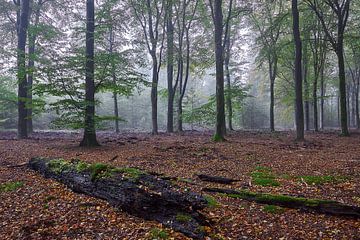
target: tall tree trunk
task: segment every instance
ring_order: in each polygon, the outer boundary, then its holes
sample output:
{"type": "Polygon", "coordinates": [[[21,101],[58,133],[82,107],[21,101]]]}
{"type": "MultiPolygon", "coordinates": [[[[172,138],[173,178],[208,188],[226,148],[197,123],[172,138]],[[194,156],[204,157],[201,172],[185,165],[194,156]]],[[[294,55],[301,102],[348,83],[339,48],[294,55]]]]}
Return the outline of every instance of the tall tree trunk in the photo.
{"type": "Polygon", "coordinates": [[[343,39],[340,37],[336,52],[338,58],[339,78],[339,83],[340,103],[340,111],[341,129],[341,133],[343,136],[347,136],[351,135],[349,133],[347,119],[347,111],[346,90],[346,84],[345,65],[344,56],[343,39]]]}
{"type": "Polygon", "coordinates": [[[325,94],[324,74],[324,65],[325,65],[324,63],[321,69],[320,84],[321,91],[320,110],[320,129],[324,130],[324,114],[325,94]]]}
{"type": "Polygon", "coordinates": [[[174,68],[173,64],[174,60],[174,31],[172,15],[172,7],[173,5],[172,0],[168,0],[167,13],[167,71],[168,93],[168,103],[167,124],[167,132],[172,133],[174,130],[174,122],[173,124],[174,118],[173,114],[174,110],[174,98],[175,92],[173,88],[173,74],[174,68]]]}
{"type": "Polygon", "coordinates": [[[277,56],[273,56],[272,59],[269,55],[269,60],[268,58],[269,64],[269,69],[270,87],[270,131],[273,132],[275,131],[274,109],[275,107],[275,81],[277,73],[277,56]]]}
{"type": "Polygon", "coordinates": [[[35,10],[35,17],[34,21],[33,26],[36,30],[29,34],[29,45],[28,49],[29,55],[28,66],[29,70],[27,78],[28,86],[28,107],[27,111],[28,116],[27,117],[28,133],[32,133],[33,131],[33,100],[32,102],[33,96],[32,92],[33,86],[33,72],[34,72],[36,53],[35,55],[36,50],[37,28],[39,24],[41,10],[43,2],[43,0],[38,0],[37,4],[33,3],[33,8],[37,8],[35,10]]]}
{"type": "Polygon", "coordinates": [[[317,132],[319,131],[318,124],[318,99],[317,97],[318,73],[315,73],[315,75],[313,85],[313,112],[314,128],[315,132],[317,132]]]}
{"type": "Polygon", "coordinates": [[[214,138],[217,141],[224,141],[226,132],[225,119],[225,110],[224,87],[224,60],[222,40],[223,32],[223,23],[222,4],[222,0],[214,0],[214,13],[215,35],[215,46],[216,68],[216,126],[216,130],[214,138]]]}
{"type": "Polygon", "coordinates": [[[17,64],[18,70],[17,74],[18,82],[18,139],[28,138],[27,125],[27,111],[26,107],[27,97],[27,91],[26,68],[26,61],[25,50],[27,34],[28,25],[29,17],[30,1],[26,0],[21,0],[20,3],[21,8],[20,13],[20,17],[18,27],[18,36],[17,51],[18,49],[17,58],[17,64]]]}
{"type": "Polygon", "coordinates": [[[152,134],[156,135],[157,133],[158,135],[158,122],[157,115],[158,110],[157,106],[158,98],[158,91],[157,93],[158,85],[158,68],[157,57],[154,55],[153,54],[152,60],[153,60],[152,82],[151,95],[152,115],[152,134]]]}
{"type": "MultiPolygon", "coordinates": [[[[355,107],[356,121],[356,125],[357,129],[360,129],[360,121],[359,104],[359,80],[358,78],[356,85],[357,84],[355,95],[355,107]]],[[[359,76],[357,77],[359,78],[359,76]]]]}
{"type": "Polygon", "coordinates": [[[295,94],[296,98],[295,109],[296,136],[297,141],[304,141],[304,114],[303,110],[302,87],[302,46],[300,33],[299,26],[299,17],[298,4],[297,0],[292,0],[292,5],[293,27],[293,32],[295,44],[295,94]]]}
{"type": "MultiPolygon", "coordinates": [[[[303,55],[303,65],[302,63],[303,71],[303,79],[305,91],[305,99],[304,103],[305,113],[305,127],[306,131],[309,131],[310,129],[310,108],[309,99],[310,99],[308,77],[308,68],[309,64],[308,57],[308,45],[307,41],[305,41],[305,45],[303,49],[304,54],[303,55]]],[[[308,33],[306,33],[306,37],[304,38],[308,39],[308,33]]]]}
{"type": "Polygon", "coordinates": [[[225,66],[227,89],[226,103],[228,115],[228,128],[230,131],[234,130],[233,127],[232,121],[233,117],[232,98],[231,80],[230,73],[229,65],[230,65],[230,41],[230,34],[228,34],[226,42],[225,61],[225,66]]]}
{"type": "Polygon", "coordinates": [[[95,118],[95,94],[94,69],[94,32],[95,28],[94,9],[94,0],[87,0],[86,3],[86,55],[85,92],[85,99],[86,103],[85,112],[85,120],[84,135],[82,140],[80,146],[92,147],[93,146],[100,146],[96,139],[95,118]]]}
{"type": "MultiPolygon", "coordinates": [[[[114,108],[114,112],[115,122],[114,120],[115,125],[115,129],[116,133],[118,133],[120,132],[119,127],[119,119],[118,100],[118,96],[117,92],[113,92],[114,108]]],[[[110,42],[109,48],[109,52],[112,58],[114,57],[113,52],[114,54],[114,46],[115,38],[113,30],[113,29],[112,25],[110,28],[109,37],[109,44],[110,42]]],[[[112,74],[112,80],[114,85],[118,84],[117,83],[115,68],[114,59],[112,59],[112,70],[111,68],[112,74]]]]}

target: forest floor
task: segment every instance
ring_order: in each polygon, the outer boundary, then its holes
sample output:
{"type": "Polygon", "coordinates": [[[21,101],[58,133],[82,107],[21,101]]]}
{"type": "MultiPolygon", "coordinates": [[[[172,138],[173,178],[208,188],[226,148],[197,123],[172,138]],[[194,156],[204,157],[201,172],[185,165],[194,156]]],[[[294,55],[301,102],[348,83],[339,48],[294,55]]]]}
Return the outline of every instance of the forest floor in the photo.
{"type": "MultiPolygon", "coordinates": [[[[158,136],[152,136],[148,134],[120,134],[100,133],[98,138],[103,146],[90,149],[77,147],[82,136],[75,133],[37,133],[27,140],[16,140],[14,133],[0,133],[0,186],[10,186],[6,191],[0,187],[0,239],[152,239],[158,237],[173,239],[187,239],[183,235],[163,227],[157,222],[144,220],[111,207],[107,202],[80,194],[76,194],[58,182],[47,179],[25,167],[8,167],[23,163],[36,156],[47,157],[75,158],[91,162],[103,162],[116,166],[136,167],[152,172],[162,173],[179,179],[178,184],[199,193],[203,187],[218,187],[236,189],[247,189],[251,191],[335,200],[352,205],[360,206],[360,133],[355,132],[348,138],[338,136],[336,132],[310,133],[306,135],[307,143],[295,143],[293,133],[289,132],[266,133],[262,132],[236,132],[229,135],[224,143],[212,143],[210,133],[190,132],[180,135],[162,134],[158,136]],[[203,182],[197,178],[196,174],[204,174],[227,177],[240,180],[230,185],[223,185],[203,182]],[[269,184],[254,179],[256,171],[265,171],[272,176],[269,184]],[[12,189],[11,182],[16,184],[12,189]]],[[[215,194],[211,194],[217,201],[216,206],[206,208],[203,213],[213,221],[211,239],[360,239],[360,221],[355,219],[306,212],[293,209],[282,209],[215,194]]]]}

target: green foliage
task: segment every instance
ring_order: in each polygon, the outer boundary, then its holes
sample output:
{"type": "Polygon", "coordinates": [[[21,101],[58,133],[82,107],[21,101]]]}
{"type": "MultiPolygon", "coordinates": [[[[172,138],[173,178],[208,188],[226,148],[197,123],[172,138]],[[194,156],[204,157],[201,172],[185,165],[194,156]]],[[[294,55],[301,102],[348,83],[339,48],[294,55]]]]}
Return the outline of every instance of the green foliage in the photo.
{"type": "Polygon", "coordinates": [[[179,222],[188,222],[192,220],[192,217],[190,215],[182,213],[178,213],[176,216],[176,220],[179,222]]]}
{"type": "Polygon", "coordinates": [[[157,228],[152,228],[150,231],[150,238],[153,240],[164,240],[169,238],[169,236],[166,230],[161,229],[157,228]]]}
{"type": "Polygon", "coordinates": [[[47,165],[51,171],[55,172],[55,173],[59,174],[65,171],[68,171],[73,169],[73,164],[72,166],[71,162],[66,161],[63,159],[53,159],[48,162],[47,165]]]}
{"type": "Polygon", "coordinates": [[[9,127],[15,127],[16,125],[17,111],[16,113],[17,101],[16,87],[14,83],[15,81],[9,77],[3,76],[0,79],[0,126],[9,127]]]}
{"type": "Polygon", "coordinates": [[[23,182],[19,181],[15,182],[11,182],[0,184],[0,193],[14,191],[23,186],[24,184],[23,182]]]}
{"type": "Polygon", "coordinates": [[[264,186],[280,186],[280,184],[276,179],[275,175],[272,172],[270,168],[266,167],[259,166],[255,168],[255,171],[251,172],[251,174],[252,180],[255,185],[264,186]]]}
{"type": "Polygon", "coordinates": [[[213,208],[218,206],[219,205],[215,198],[211,196],[207,195],[204,195],[204,197],[207,202],[208,207],[209,207],[213,208]]]}
{"type": "Polygon", "coordinates": [[[304,181],[308,184],[313,185],[320,185],[328,183],[335,183],[340,182],[345,180],[345,177],[337,176],[333,176],[329,175],[325,176],[320,176],[309,175],[305,176],[298,176],[299,180],[303,180],[304,181]]]}
{"type": "Polygon", "coordinates": [[[263,211],[266,212],[274,214],[279,214],[284,212],[286,210],[283,208],[278,206],[272,205],[266,205],[263,207],[263,211]]]}

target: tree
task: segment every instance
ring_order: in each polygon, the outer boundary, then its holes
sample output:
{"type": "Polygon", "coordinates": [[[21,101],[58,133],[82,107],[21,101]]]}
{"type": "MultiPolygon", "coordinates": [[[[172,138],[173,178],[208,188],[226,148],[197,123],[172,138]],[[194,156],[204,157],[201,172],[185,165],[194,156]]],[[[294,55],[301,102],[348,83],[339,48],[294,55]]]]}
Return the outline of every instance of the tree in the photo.
{"type": "Polygon", "coordinates": [[[295,79],[295,94],[296,98],[295,103],[295,112],[296,134],[296,138],[299,142],[304,140],[304,115],[303,111],[302,82],[302,45],[299,26],[300,19],[299,21],[298,0],[292,0],[292,5],[293,27],[293,32],[295,48],[295,61],[294,65],[295,67],[294,75],[295,79]]]}
{"type": "Polygon", "coordinates": [[[27,96],[27,90],[26,67],[26,58],[25,49],[26,45],[27,33],[29,19],[29,15],[30,5],[28,0],[20,0],[20,17],[18,21],[18,28],[17,33],[18,31],[17,59],[18,73],[17,71],[18,85],[18,138],[22,139],[28,137],[27,126],[27,112],[26,108],[27,96]]]}
{"type": "MultiPolygon", "coordinates": [[[[210,0],[210,6],[212,11],[213,21],[215,28],[215,38],[214,36],[215,44],[216,71],[216,127],[214,139],[216,141],[224,141],[226,132],[225,113],[224,83],[224,57],[223,34],[223,21],[222,4],[222,0],[214,0],[214,5],[211,0],[210,0]]],[[[226,26],[225,39],[227,35],[226,33],[228,30],[228,26],[226,26]]],[[[231,6],[232,0],[229,8],[231,13],[231,6]]]]}
{"type": "Polygon", "coordinates": [[[36,40],[38,36],[38,32],[39,32],[37,28],[39,24],[40,20],[41,8],[42,10],[43,4],[48,0],[38,0],[37,3],[33,2],[32,3],[31,13],[34,15],[34,19],[30,27],[31,27],[31,31],[29,32],[28,45],[29,45],[28,50],[28,71],[27,75],[28,89],[28,105],[27,114],[28,114],[27,118],[28,132],[31,133],[33,132],[33,93],[32,93],[35,63],[36,47],[36,40]]]}
{"type": "MultiPolygon", "coordinates": [[[[167,31],[167,71],[168,93],[168,102],[167,125],[167,132],[172,133],[174,130],[173,122],[174,118],[173,114],[174,106],[174,97],[176,89],[175,88],[174,90],[173,83],[174,61],[174,36],[173,13],[173,0],[168,0],[167,3],[166,15],[167,31]]],[[[175,87],[176,88],[176,84],[175,83],[175,87]]]]}
{"type": "Polygon", "coordinates": [[[94,69],[94,42],[95,20],[94,16],[95,14],[94,0],[87,0],[86,5],[86,61],[85,72],[85,99],[86,103],[85,112],[85,116],[84,135],[82,140],[79,146],[85,146],[89,147],[96,146],[100,146],[96,139],[95,118],[95,94],[94,69]]]}
{"type": "Polygon", "coordinates": [[[344,35],[345,29],[347,25],[349,14],[350,4],[351,0],[326,0],[321,3],[317,0],[306,0],[307,3],[316,14],[320,21],[327,38],[336,54],[338,59],[338,71],[339,83],[340,105],[341,132],[343,136],[349,136],[347,117],[346,82],[345,68],[344,51],[344,35]],[[327,19],[328,14],[328,10],[332,13],[327,19]],[[324,9],[325,5],[330,9],[324,9]],[[335,24],[336,29],[332,28],[335,24]],[[335,19],[336,23],[333,24],[335,19]]]}
{"type": "Polygon", "coordinates": [[[151,95],[152,117],[152,134],[158,134],[158,118],[157,120],[158,110],[157,106],[158,102],[158,91],[159,73],[161,65],[161,60],[163,48],[164,38],[164,34],[160,34],[161,26],[163,30],[165,25],[164,23],[162,27],[164,11],[165,4],[165,0],[155,0],[153,1],[149,0],[135,1],[131,0],[130,2],[135,14],[136,19],[141,26],[143,31],[143,33],[148,51],[152,59],[152,80],[151,95]],[[158,48],[160,42],[160,50],[158,48]]]}
{"type": "Polygon", "coordinates": [[[260,56],[260,62],[267,62],[268,66],[269,77],[270,83],[270,105],[269,109],[270,117],[270,130],[275,132],[275,118],[274,114],[275,102],[275,81],[278,73],[279,49],[280,48],[279,43],[280,38],[284,20],[287,14],[284,11],[284,6],[283,1],[262,1],[263,10],[258,14],[254,13],[252,16],[253,23],[255,27],[259,34],[257,41],[261,45],[260,56]]]}

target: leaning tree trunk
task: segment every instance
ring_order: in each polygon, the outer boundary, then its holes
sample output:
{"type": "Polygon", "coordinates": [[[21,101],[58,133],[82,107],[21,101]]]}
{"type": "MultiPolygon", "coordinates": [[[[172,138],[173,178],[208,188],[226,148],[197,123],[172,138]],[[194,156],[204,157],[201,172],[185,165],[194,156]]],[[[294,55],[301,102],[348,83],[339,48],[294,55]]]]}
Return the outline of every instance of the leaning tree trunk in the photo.
{"type": "Polygon", "coordinates": [[[25,52],[27,33],[29,17],[29,8],[30,10],[29,1],[20,1],[20,6],[21,6],[19,23],[18,28],[18,32],[17,55],[17,64],[18,70],[17,74],[18,82],[18,139],[28,138],[27,119],[27,111],[26,107],[27,97],[27,91],[26,68],[26,59],[25,52]]]}
{"type": "Polygon", "coordinates": [[[87,0],[86,4],[87,8],[86,39],[86,68],[85,91],[85,100],[86,104],[85,111],[85,120],[84,135],[82,140],[80,146],[92,147],[93,146],[100,146],[96,139],[95,118],[95,93],[94,70],[94,32],[95,28],[94,9],[94,0],[87,0]]]}
{"type": "Polygon", "coordinates": [[[204,227],[209,225],[208,220],[199,212],[207,206],[207,202],[204,197],[196,193],[187,191],[175,186],[160,176],[161,175],[152,174],[133,168],[116,168],[103,164],[90,164],[78,161],[67,161],[60,159],[54,159],[32,158],[29,163],[29,167],[47,177],[61,182],[75,192],[83,193],[90,196],[106,200],[113,206],[134,215],[145,219],[157,221],[194,239],[204,239],[206,234],[204,227]]]}
{"type": "Polygon", "coordinates": [[[304,140],[304,115],[303,108],[302,85],[302,46],[300,33],[299,26],[299,17],[298,4],[297,0],[292,0],[292,4],[293,26],[293,32],[295,44],[295,94],[296,98],[295,109],[296,134],[296,138],[299,142],[304,140]]]}

